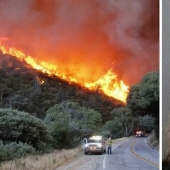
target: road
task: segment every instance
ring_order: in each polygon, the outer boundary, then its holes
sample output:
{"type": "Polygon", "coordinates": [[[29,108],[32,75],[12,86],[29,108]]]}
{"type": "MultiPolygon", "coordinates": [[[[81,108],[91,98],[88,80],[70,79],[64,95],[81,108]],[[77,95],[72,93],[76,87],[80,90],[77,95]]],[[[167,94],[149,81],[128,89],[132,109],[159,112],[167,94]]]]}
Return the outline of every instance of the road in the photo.
{"type": "Polygon", "coordinates": [[[146,144],[146,138],[140,138],[133,137],[129,138],[125,138],[124,140],[117,141],[113,143],[112,150],[112,155],[105,154],[101,155],[92,155],[94,154],[88,155],[84,155],[83,151],[77,158],[76,158],[71,162],[69,162],[62,166],[57,168],[56,170],[158,170],[159,168],[158,163],[159,165],[159,152],[152,149],[146,144]]]}

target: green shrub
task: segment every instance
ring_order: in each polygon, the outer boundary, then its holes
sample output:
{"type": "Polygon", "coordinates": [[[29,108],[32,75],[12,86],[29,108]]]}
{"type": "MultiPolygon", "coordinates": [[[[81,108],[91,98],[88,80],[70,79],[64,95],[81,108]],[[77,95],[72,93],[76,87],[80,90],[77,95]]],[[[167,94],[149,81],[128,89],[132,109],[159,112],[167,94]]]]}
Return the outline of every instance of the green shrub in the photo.
{"type": "Polygon", "coordinates": [[[5,143],[9,141],[10,142],[15,142],[20,143],[18,142],[26,143],[32,146],[37,150],[41,150],[43,152],[48,152],[50,148],[50,143],[52,139],[51,135],[43,121],[27,113],[11,109],[0,109],[0,132],[1,140],[5,143]]]}
{"type": "Polygon", "coordinates": [[[25,143],[20,142],[17,144],[16,142],[12,142],[8,144],[3,144],[2,139],[0,142],[0,161],[4,161],[14,159],[12,158],[17,158],[25,156],[28,154],[33,154],[35,153],[35,149],[31,146],[25,143]]]}

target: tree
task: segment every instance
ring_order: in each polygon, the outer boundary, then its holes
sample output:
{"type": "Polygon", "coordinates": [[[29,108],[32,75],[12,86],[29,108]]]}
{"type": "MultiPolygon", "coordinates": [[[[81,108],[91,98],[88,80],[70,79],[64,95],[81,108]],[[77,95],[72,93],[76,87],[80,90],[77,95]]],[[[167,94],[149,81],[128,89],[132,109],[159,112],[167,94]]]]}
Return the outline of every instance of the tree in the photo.
{"type": "Polygon", "coordinates": [[[20,143],[18,142],[26,143],[32,146],[38,150],[40,150],[44,152],[48,151],[49,148],[50,150],[50,143],[52,140],[50,133],[45,125],[42,120],[39,119],[33,116],[32,116],[25,112],[21,112],[16,110],[10,109],[0,109],[0,133],[1,139],[4,143],[9,142],[15,142],[20,143]]]}
{"type": "Polygon", "coordinates": [[[149,115],[155,118],[155,128],[157,136],[158,138],[159,132],[159,73],[158,71],[156,72],[152,72],[147,74],[142,80],[142,81],[135,85],[130,88],[130,92],[127,98],[127,107],[131,109],[132,113],[135,115],[140,115],[144,116],[145,115],[149,115]]]}
{"type": "Polygon", "coordinates": [[[0,107],[3,103],[3,99],[4,97],[9,95],[13,92],[11,88],[7,87],[8,86],[4,83],[7,81],[3,80],[2,79],[2,83],[0,83],[0,107]]]}
{"type": "Polygon", "coordinates": [[[106,122],[103,127],[102,130],[101,134],[105,136],[106,137],[119,138],[123,136],[124,136],[124,130],[121,122],[118,122],[120,121],[116,118],[112,120],[106,122]]]}
{"type": "Polygon", "coordinates": [[[87,136],[95,132],[101,127],[101,123],[102,121],[100,113],[99,113],[92,109],[84,108],[86,107],[81,107],[78,103],[74,102],[66,101],[68,102],[62,102],[61,104],[57,104],[50,108],[47,112],[46,118],[45,118],[44,122],[48,125],[52,135],[58,145],[56,147],[62,148],[66,148],[75,146],[80,140],[82,137],[87,136]]]}
{"type": "Polygon", "coordinates": [[[120,122],[122,125],[124,130],[123,134],[124,132],[124,136],[129,136],[131,132],[132,133],[133,133],[133,129],[135,118],[132,114],[130,109],[126,107],[119,107],[121,108],[117,108],[112,111],[111,114],[114,117],[115,121],[116,121],[120,122]]]}
{"type": "Polygon", "coordinates": [[[153,72],[146,75],[141,82],[131,87],[130,92],[127,98],[127,107],[129,107],[133,112],[134,113],[139,113],[143,115],[148,115],[146,114],[152,115],[152,116],[157,118],[159,115],[159,76],[158,72],[153,72]]]}
{"type": "Polygon", "coordinates": [[[28,110],[29,103],[29,99],[19,94],[15,94],[17,95],[13,95],[10,99],[10,106],[15,109],[20,110],[28,110]]]}
{"type": "Polygon", "coordinates": [[[138,120],[139,120],[138,126],[139,130],[140,128],[146,130],[146,132],[150,133],[150,131],[151,133],[154,128],[154,126],[155,118],[152,117],[148,115],[144,115],[146,116],[141,117],[143,116],[139,116],[138,120]]]}

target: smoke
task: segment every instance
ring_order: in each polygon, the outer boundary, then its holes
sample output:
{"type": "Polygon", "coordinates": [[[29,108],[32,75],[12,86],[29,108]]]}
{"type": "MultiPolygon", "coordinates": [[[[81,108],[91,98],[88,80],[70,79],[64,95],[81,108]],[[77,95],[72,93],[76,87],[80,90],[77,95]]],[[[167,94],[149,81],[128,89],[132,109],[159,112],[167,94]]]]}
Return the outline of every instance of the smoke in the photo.
{"type": "Polygon", "coordinates": [[[55,64],[60,72],[65,72],[83,80],[84,81],[95,81],[110,68],[127,84],[132,84],[138,82],[149,71],[157,70],[159,66],[159,0],[149,0],[145,1],[127,0],[126,2],[122,0],[22,0],[0,0],[0,18],[1,22],[0,31],[0,37],[6,37],[9,39],[6,43],[10,46],[14,47],[33,57],[37,62],[44,61],[55,64]]]}

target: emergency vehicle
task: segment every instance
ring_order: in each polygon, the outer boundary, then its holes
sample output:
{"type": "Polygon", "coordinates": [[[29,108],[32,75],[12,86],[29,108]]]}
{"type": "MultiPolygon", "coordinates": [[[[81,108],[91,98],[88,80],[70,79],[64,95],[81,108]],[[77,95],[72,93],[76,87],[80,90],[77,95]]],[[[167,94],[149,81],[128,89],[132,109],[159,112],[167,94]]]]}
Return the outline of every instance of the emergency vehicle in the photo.
{"type": "Polygon", "coordinates": [[[144,137],[145,135],[145,131],[143,130],[137,130],[135,136],[138,137],[144,137]]]}
{"type": "Polygon", "coordinates": [[[87,155],[89,153],[98,153],[102,154],[106,152],[106,144],[102,136],[93,136],[89,138],[84,138],[82,142],[82,148],[84,151],[85,155],[87,155]]]}

